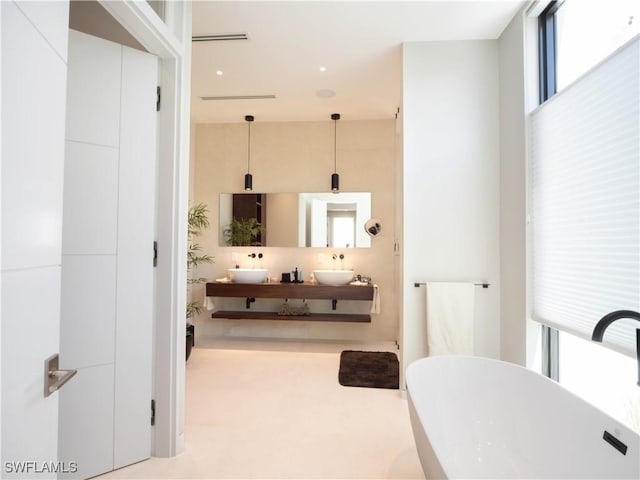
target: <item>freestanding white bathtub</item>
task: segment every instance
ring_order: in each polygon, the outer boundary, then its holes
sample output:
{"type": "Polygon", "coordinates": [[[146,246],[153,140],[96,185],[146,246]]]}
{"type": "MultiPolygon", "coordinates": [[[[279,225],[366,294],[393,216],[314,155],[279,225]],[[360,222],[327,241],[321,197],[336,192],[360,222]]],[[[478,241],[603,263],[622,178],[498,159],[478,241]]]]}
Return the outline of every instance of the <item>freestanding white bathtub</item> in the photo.
{"type": "Polygon", "coordinates": [[[612,479],[627,478],[640,479],[640,436],[631,430],[549,379],[517,365],[479,357],[451,356],[437,356],[417,360],[407,367],[406,378],[412,427],[421,463],[427,478],[469,479],[474,478],[542,479],[612,479]]]}

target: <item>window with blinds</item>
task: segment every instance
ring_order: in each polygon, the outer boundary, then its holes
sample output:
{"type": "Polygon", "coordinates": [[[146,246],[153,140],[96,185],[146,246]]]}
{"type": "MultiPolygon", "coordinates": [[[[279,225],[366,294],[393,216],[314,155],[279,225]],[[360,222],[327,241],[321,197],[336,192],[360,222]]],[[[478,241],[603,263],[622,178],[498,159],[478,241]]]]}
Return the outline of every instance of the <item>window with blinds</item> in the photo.
{"type": "MultiPolygon", "coordinates": [[[[548,326],[590,339],[593,328],[600,318],[612,310],[640,310],[640,39],[636,37],[574,83],[539,106],[529,117],[529,140],[531,196],[532,260],[531,278],[533,319],[548,326]]],[[[631,320],[620,320],[609,327],[604,337],[604,344],[624,353],[635,356],[635,330],[640,324],[631,320]]]]}

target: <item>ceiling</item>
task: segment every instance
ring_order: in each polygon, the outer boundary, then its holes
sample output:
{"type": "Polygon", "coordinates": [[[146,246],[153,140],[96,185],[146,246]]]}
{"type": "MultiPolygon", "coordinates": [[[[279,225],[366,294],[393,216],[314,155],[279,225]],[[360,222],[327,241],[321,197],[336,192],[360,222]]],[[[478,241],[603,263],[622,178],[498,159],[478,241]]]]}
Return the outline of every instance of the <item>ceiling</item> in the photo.
{"type": "Polygon", "coordinates": [[[343,119],[392,119],[400,105],[402,76],[401,47],[402,42],[490,39],[498,38],[515,13],[526,2],[520,1],[354,1],[296,1],[282,2],[260,1],[193,1],[193,35],[247,33],[249,39],[192,43],[192,120],[197,123],[228,122],[243,122],[246,114],[254,115],[256,121],[301,121],[330,120],[330,113],[341,113],[343,119]],[[202,100],[201,97],[250,96],[275,95],[276,99],[244,99],[202,100]],[[336,92],[332,97],[320,96],[318,91],[336,92]]]}

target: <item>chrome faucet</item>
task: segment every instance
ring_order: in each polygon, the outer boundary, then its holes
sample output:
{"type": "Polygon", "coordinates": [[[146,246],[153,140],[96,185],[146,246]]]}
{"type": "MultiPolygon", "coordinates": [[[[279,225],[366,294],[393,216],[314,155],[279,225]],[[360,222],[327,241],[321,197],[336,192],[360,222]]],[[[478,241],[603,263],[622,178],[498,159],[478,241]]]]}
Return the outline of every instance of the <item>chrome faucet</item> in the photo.
{"type": "MultiPolygon", "coordinates": [[[[634,319],[640,322],[640,313],[629,310],[619,310],[610,313],[601,318],[596,325],[593,331],[592,340],[598,342],[602,342],[605,330],[614,322],[619,319],[627,318],[630,319],[634,319]]],[[[640,386],[640,327],[636,331],[636,354],[638,365],[638,380],[637,384],[640,386]]]]}

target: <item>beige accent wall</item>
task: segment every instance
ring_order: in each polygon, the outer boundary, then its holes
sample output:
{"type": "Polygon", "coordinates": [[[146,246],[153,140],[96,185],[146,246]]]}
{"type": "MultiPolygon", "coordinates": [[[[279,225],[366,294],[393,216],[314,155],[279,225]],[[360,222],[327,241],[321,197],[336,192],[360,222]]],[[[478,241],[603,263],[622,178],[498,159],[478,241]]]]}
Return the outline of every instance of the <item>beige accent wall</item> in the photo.
{"type": "Polygon", "coordinates": [[[283,247],[297,247],[299,234],[298,230],[300,221],[298,209],[298,195],[295,193],[276,193],[268,196],[268,200],[266,212],[266,223],[269,227],[267,240],[267,244],[276,245],[283,247]]]}
{"type": "MultiPolygon", "coordinates": [[[[193,201],[206,203],[210,210],[211,227],[199,241],[204,251],[215,257],[215,264],[200,267],[194,274],[211,280],[225,276],[226,269],[238,264],[242,267],[261,266],[268,269],[270,277],[279,278],[281,274],[297,267],[302,270],[306,282],[313,268],[332,268],[332,253],[345,254],[343,268],[353,268],[356,274],[369,275],[380,288],[381,314],[372,314],[371,324],[315,322],[276,320],[272,321],[212,319],[207,311],[195,319],[198,335],[340,340],[371,342],[397,340],[398,320],[398,306],[394,289],[396,258],[394,254],[394,238],[396,221],[395,160],[395,121],[391,119],[371,121],[340,120],[337,125],[337,170],[340,175],[340,187],[343,192],[372,192],[372,217],[382,220],[382,232],[372,240],[372,248],[343,249],[282,247],[219,247],[218,193],[243,192],[244,175],[247,170],[247,123],[195,125],[193,201]],[[253,252],[265,255],[261,261],[249,259],[248,255],[253,252]]],[[[331,120],[324,122],[283,122],[261,123],[258,118],[251,126],[251,172],[253,176],[253,191],[262,193],[325,192],[330,190],[330,178],[334,165],[334,126],[331,120]]],[[[338,313],[369,313],[371,306],[370,302],[339,301],[338,313]]],[[[215,307],[221,310],[241,310],[245,308],[244,299],[225,299],[215,298],[215,307]]],[[[278,300],[258,299],[251,309],[257,311],[275,311],[282,302],[278,300]]],[[[308,302],[313,312],[331,312],[331,300],[316,300],[308,302]]],[[[297,218],[291,217],[291,226],[268,232],[268,237],[279,235],[291,236],[297,227],[297,218]]],[[[204,286],[197,286],[192,293],[197,298],[204,298],[204,286]]]]}

